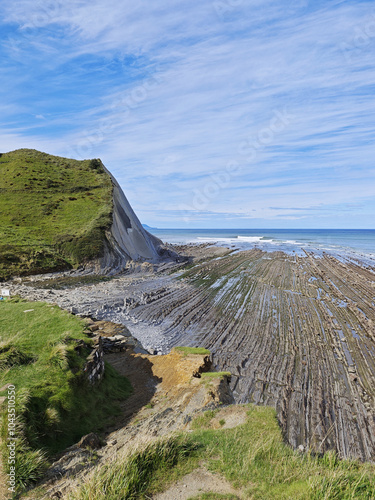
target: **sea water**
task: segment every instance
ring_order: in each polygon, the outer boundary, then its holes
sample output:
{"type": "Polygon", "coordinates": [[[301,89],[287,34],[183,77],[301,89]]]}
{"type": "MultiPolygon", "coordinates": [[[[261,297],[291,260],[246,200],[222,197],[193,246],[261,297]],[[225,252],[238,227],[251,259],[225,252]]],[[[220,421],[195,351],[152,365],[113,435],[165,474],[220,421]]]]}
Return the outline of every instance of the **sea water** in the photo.
{"type": "Polygon", "coordinates": [[[340,257],[358,259],[374,266],[375,260],[375,230],[348,229],[249,229],[147,229],[153,234],[165,242],[174,244],[201,243],[211,243],[233,249],[244,250],[256,247],[265,251],[282,251],[289,254],[305,255],[305,251],[321,255],[325,252],[340,257]]]}

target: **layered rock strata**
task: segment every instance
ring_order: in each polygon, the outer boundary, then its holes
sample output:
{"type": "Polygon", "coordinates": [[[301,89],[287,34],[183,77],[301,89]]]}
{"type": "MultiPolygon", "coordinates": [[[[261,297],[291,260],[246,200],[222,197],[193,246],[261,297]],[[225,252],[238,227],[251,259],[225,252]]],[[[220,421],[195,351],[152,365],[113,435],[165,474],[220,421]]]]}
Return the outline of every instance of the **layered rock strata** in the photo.
{"type": "Polygon", "coordinates": [[[125,324],[146,348],[155,348],[161,353],[176,345],[199,345],[211,350],[216,368],[232,372],[232,386],[237,402],[250,402],[274,406],[286,438],[292,446],[321,451],[331,448],[337,449],[341,456],[375,461],[375,270],[358,262],[340,259],[327,255],[321,257],[311,254],[301,257],[277,253],[269,254],[256,249],[205,261],[174,277],[154,274],[125,276],[107,283],[72,291],[33,290],[20,286],[19,291],[29,297],[41,298],[57,302],[63,307],[102,319],[106,318],[125,324]]]}
{"type": "Polygon", "coordinates": [[[157,238],[144,229],[138,218],[132,208],[119,184],[112,174],[103,166],[103,168],[111,179],[113,189],[112,193],[113,201],[112,224],[109,230],[106,231],[106,238],[104,242],[104,252],[103,256],[85,265],[86,270],[90,270],[101,273],[108,274],[116,274],[129,267],[130,261],[145,261],[151,263],[157,263],[163,260],[173,259],[177,259],[177,254],[167,247],[157,238]]]}

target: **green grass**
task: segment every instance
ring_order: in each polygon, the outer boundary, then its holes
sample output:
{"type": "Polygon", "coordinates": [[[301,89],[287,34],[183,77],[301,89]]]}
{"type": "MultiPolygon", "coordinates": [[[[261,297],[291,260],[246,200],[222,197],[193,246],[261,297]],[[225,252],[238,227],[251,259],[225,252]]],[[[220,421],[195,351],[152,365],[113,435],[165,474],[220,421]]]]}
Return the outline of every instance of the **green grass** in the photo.
{"type": "Polygon", "coordinates": [[[163,473],[174,467],[180,462],[193,453],[196,448],[196,444],[186,438],[178,437],[173,437],[164,441],[160,441],[147,445],[143,450],[133,453],[124,463],[117,461],[107,466],[105,466],[96,474],[93,479],[81,488],[72,498],[79,500],[89,500],[99,498],[107,500],[131,499],[142,498],[142,494],[146,491],[151,479],[158,481],[162,478],[163,473]]]}
{"type": "MultiPolygon", "coordinates": [[[[34,477],[30,471],[31,464],[38,465],[34,475],[38,476],[45,463],[40,450],[48,457],[74,443],[83,435],[92,431],[100,431],[115,415],[119,414],[118,400],[126,398],[131,392],[130,382],[116,372],[110,365],[106,365],[105,376],[100,384],[91,387],[82,370],[89,352],[91,340],[85,333],[86,324],[81,320],[55,306],[43,303],[12,300],[0,303],[0,388],[9,382],[16,387],[16,402],[18,434],[21,438],[17,455],[19,459],[17,479],[21,485],[34,477]]],[[[4,412],[2,422],[2,437],[4,441],[7,436],[7,420],[4,412]]],[[[7,396],[6,389],[0,395],[7,396]]]]}
{"type": "Polygon", "coordinates": [[[217,409],[215,410],[210,410],[206,411],[194,418],[191,424],[191,428],[195,430],[210,427],[211,421],[216,415],[218,411],[217,409]]]}
{"type": "Polygon", "coordinates": [[[209,379],[227,377],[231,377],[231,373],[226,371],[221,371],[223,372],[205,372],[201,373],[201,375],[202,379],[209,379]]]}
{"type": "Polygon", "coordinates": [[[1,179],[0,200],[0,279],[7,279],[13,275],[22,275],[71,268],[84,261],[101,255],[106,228],[111,225],[112,199],[112,186],[110,178],[103,169],[100,160],[90,160],[78,161],[54,156],[28,149],[22,149],[0,155],[0,173],[1,179]]]}
{"type": "Polygon", "coordinates": [[[185,355],[195,354],[198,355],[210,355],[210,351],[207,349],[203,348],[199,348],[187,347],[180,346],[173,348],[177,351],[184,354],[185,355]]]}
{"type": "MultiPolygon", "coordinates": [[[[176,481],[202,464],[210,470],[223,476],[241,493],[242,497],[261,500],[274,499],[335,500],[369,500],[375,498],[375,466],[354,461],[339,460],[333,451],[321,457],[296,452],[284,443],[273,408],[249,406],[248,418],[246,423],[232,429],[200,429],[182,437],[175,437],[164,444],[158,443],[152,452],[136,452],[129,461],[125,459],[103,469],[72,498],[76,500],[89,500],[149,498],[156,492],[165,490],[171,482],[176,481]],[[169,457],[169,446],[172,460],[160,460],[159,455],[169,457]],[[162,452],[157,451],[161,446],[162,452]]],[[[228,498],[203,493],[197,498],[228,498]]],[[[208,412],[207,421],[214,417],[216,412],[208,412]]]]}

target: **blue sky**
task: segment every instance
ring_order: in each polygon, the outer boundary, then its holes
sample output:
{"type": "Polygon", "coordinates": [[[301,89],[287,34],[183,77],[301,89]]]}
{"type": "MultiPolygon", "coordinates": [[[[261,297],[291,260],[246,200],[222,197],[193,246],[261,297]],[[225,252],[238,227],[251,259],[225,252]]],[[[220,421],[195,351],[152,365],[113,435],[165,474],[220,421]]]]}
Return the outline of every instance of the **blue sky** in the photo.
{"type": "Polygon", "coordinates": [[[99,157],[117,178],[142,222],[162,228],[375,228],[374,112],[375,108],[375,4],[367,1],[244,0],[180,1],[56,0],[3,0],[1,18],[0,152],[29,147],[55,154],[79,159],[99,157]]]}

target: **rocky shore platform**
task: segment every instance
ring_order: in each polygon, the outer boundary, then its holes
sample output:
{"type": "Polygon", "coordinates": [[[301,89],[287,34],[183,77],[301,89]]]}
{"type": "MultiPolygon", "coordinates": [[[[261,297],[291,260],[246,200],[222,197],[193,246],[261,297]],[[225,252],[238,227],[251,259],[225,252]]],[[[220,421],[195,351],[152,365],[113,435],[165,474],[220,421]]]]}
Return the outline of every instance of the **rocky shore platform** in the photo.
{"type": "Polygon", "coordinates": [[[188,261],[157,265],[139,265],[125,274],[90,284],[81,277],[71,274],[15,279],[3,286],[28,299],[52,302],[79,315],[117,323],[126,327],[149,353],[166,354],[176,345],[201,346],[212,351],[215,369],[232,372],[231,386],[237,403],[254,403],[274,406],[286,439],[292,446],[319,452],[335,448],[341,457],[375,461],[375,269],[360,262],[350,261],[325,254],[319,256],[307,251],[303,257],[279,252],[267,253],[257,249],[242,252],[201,245],[177,248],[179,253],[188,257],[188,261]],[[65,285],[58,285],[59,280],[65,280],[65,285]]]}

